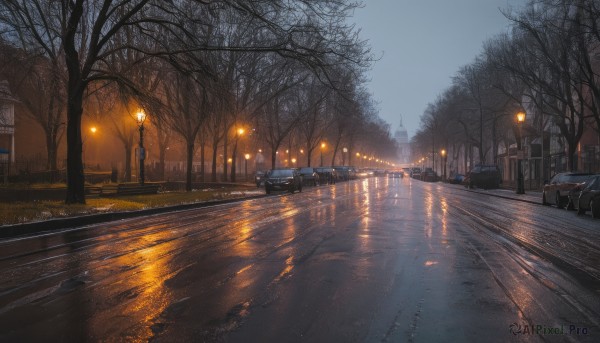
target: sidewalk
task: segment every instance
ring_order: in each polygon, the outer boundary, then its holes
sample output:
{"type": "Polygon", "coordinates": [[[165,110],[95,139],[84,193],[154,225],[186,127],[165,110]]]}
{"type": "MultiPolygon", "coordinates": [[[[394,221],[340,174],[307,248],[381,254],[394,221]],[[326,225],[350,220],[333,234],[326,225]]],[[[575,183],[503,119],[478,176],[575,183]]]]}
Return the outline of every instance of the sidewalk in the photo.
{"type": "Polygon", "coordinates": [[[536,204],[542,204],[542,192],[538,191],[525,191],[525,194],[516,194],[516,190],[506,189],[491,189],[487,190],[475,188],[475,189],[464,189],[467,191],[474,192],[483,194],[487,194],[503,198],[516,200],[536,204]]]}

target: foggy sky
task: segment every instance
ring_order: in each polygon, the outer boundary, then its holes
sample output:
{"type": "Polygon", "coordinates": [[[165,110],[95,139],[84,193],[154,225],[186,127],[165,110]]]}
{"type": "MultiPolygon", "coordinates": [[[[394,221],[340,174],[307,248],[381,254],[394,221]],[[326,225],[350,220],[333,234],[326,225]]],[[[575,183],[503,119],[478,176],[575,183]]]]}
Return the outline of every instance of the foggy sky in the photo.
{"type": "Polygon", "coordinates": [[[419,127],[420,119],[428,103],[433,102],[451,83],[451,79],[461,66],[471,63],[482,50],[483,42],[502,32],[509,30],[510,23],[499,10],[510,7],[519,9],[527,0],[367,0],[364,8],[356,10],[353,20],[361,31],[362,39],[369,39],[373,54],[381,58],[369,73],[368,87],[374,98],[379,104],[379,115],[387,122],[391,124],[392,135],[400,123],[400,114],[411,138],[419,127]]]}

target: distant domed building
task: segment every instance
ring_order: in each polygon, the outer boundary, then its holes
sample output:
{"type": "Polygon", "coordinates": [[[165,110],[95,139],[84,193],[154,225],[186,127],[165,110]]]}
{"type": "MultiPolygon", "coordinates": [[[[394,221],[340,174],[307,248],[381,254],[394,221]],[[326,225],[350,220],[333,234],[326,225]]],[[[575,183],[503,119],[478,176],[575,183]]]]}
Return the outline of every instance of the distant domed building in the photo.
{"type": "Polygon", "coordinates": [[[394,138],[398,145],[398,163],[403,164],[411,164],[411,153],[409,140],[408,133],[406,129],[402,123],[402,118],[401,116],[400,124],[398,128],[394,134],[394,138]]]}

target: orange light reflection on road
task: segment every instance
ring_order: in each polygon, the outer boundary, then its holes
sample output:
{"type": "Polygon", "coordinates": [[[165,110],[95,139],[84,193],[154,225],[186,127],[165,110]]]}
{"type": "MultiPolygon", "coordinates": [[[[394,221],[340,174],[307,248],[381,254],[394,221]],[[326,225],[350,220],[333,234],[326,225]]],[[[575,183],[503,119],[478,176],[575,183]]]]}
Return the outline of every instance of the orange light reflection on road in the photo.
{"type": "MultiPolygon", "coordinates": [[[[161,314],[173,301],[172,293],[164,285],[164,281],[170,278],[179,271],[169,269],[169,264],[172,253],[177,250],[174,241],[161,243],[141,249],[132,249],[132,252],[119,257],[115,264],[126,270],[120,278],[118,286],[122,291],[132,294],[108,314],[109,317],[115,312],[132,319],[121,324],[130,326],[132,321],[137,325],[121,328],[127,331],[128,340],[137,341],[148,341],[154,334],[150,328],[161,314]]],[[[163,231],[146,238],[156,242],[170,240],[169,231],[163,231]]],[[[103,316],[98,316],[98,323],[91,323],[92,328],[106,328],[103,316]]],[[[149,244],[147,240],[140,244],[149,244]]],[[[105,336],[101,332],[100,337],[105,336]]]]}
{"type": "Polygon", "coordinates": [[[294,265],[293,261],[294,261],[294,255],[290,256],[286,259],[286,265],[285,267],[279,274],[275,279],[275,281],[279,281],[290,275],[291,275],[292,270],[294,269],[294,265]]]}
{"type": "MultiPolygon", "coordinates": [[[[249,219],[244,219],[233,223],[234,226],[238,228],[238,237],[236,237],[237,244],[232,245],[232,251],[240,256],[245,257],[251,256],[255,253],[251,239],[254,233],[254,227],[250,223],[249,219]]],[[[242,214],[241,218],[246,218],[243,214],[250,210],[253,206],[248,202],[243,202],[241,206],[242,206],[242,214]]]]}
{"type": "Polygon", "coordinates": [[[448,220],[448,207],[447,198],[443,197],[439,200],[441,200],[442,216],[442,236],[445,237],[447,236],[448,220]]]}
{"type": "Polygon", "coordinates": [[[428,191],[426,196],[424,200],[425,202],[425,213],[426,219],[425,217],[426,226],[425,224],[426,233],[427,237],[431,238],[432,234],[433,220],[434,220],[433,215],[433,202],[434,204],[432,192],[428,191]]]}

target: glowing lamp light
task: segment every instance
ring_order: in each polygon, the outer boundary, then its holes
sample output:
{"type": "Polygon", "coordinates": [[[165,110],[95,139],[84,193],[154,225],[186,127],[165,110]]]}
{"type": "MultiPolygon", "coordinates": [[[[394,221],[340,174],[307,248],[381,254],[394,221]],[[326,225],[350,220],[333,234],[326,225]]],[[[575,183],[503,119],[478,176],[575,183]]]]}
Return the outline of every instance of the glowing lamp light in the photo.
{"type": "Polygon", "coordinates": [[[136,115],[136,119],[139,125],[143,124],[146,118],[146,114],[145,113],[143,110],[139,110],[136,115]]]}

